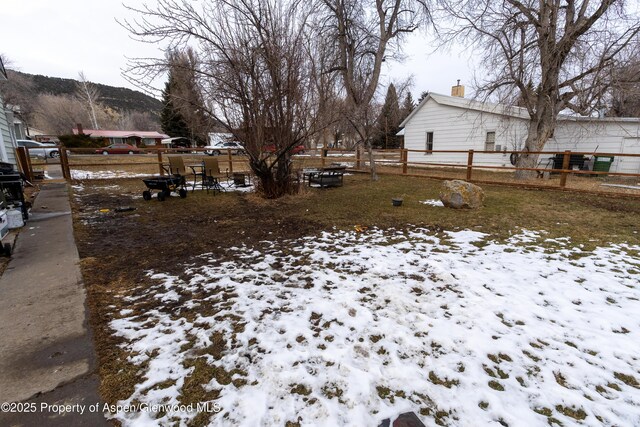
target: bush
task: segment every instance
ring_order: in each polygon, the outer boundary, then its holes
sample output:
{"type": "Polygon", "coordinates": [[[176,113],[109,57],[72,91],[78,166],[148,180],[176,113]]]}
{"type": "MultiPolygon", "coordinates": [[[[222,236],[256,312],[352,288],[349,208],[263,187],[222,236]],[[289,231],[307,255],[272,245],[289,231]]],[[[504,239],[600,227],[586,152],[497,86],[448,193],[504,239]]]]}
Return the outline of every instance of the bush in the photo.
{"type": "Polygon", "coordinates": [[[108,141],[104,138],[92,138],[87,134],[71,134],[67,135],[62,135],[58,137],[62,145],[67,148],[97,148],[102,147],[108,145],[108,141]]]}

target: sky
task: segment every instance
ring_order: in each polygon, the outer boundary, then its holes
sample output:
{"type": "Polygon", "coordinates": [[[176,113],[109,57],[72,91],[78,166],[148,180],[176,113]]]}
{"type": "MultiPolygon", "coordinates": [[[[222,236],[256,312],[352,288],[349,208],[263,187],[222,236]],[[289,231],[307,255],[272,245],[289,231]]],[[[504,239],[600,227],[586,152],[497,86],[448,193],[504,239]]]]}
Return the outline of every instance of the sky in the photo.
{"type": "MultiPolygon", "coordinates": [[[[117,20],[131,19],[136,17],[122,5],[122,0],[0,0],[2,8],[2,21],[0,25],[0,52],[12,62],[10,67],[27,73],[66,78],[76,78],[81,70],[91,82],[136,89],[122,74],[127,65],[127,57],[162,57],[161,46],[144,43],[131,39],[128,32],[118,24],[117,20]]],[[[432,53],[434,44],[423,33],[413,33],[404,43],[404,54],[406,58],[403,62],[386,61],[380,84],[382,89],[391,81],[401,81],[413,76],[412,94],[416,100],[423,91],[448,94],[458,78],[463,85],[470,86],[473,66],[469,59],[469,52],[456,51],[432,53]]],[[[154,82],[156,87],[162,87],[165,82],[154,82]]],[[[128,4],[139,5],[140,1],[132,1],[128,4]]]]}

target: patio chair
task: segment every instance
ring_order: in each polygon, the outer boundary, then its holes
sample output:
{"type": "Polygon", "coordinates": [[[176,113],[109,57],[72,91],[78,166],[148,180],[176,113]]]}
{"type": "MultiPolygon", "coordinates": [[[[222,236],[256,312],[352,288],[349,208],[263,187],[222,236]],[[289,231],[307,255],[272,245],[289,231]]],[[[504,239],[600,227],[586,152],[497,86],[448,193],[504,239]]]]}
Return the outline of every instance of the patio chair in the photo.
{"type": "Polygon", "coordinates": [[[192,172],[188,172],[186,167],[182,156],[168,156],[169,162],[169,168],[168,172],[172,175],[179,175],[185,177],[185,181],[188,178],[186,177],[193,178],[193,182],[191,183],[192,191],[194,191],[197,183],[197,178],[202,175],[195,170],[194,166],[189,166],[192,172]]]}
{"type": "Polygon", "coordinates": [[[214,196],[216,191],[220,192],[225,190],[220,184],[219,179],[225,176],[220,169],[218,160],[215,158],[205,158],[204,160],[203,183],[203,187],[205,187],[208,193],[211,188],[213,190],[214,196]]]}
{"type": "Polygon", "coordinates": [[[182,156],[169,156],[169,173],[173,175],[179,175],[186,176],[187,174],[184,162],[182,156]]]}

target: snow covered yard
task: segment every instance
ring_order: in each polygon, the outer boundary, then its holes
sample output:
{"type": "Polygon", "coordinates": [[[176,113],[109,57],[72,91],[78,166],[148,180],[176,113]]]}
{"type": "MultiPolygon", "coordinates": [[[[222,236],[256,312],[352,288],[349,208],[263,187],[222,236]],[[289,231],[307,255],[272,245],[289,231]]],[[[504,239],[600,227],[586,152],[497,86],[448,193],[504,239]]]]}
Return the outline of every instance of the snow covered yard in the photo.
{"type": "Polygon", "coordinates": [[[523,231],[504,242],[494,242],[486,235],[474,231],[438,232],[417,228],[401,231],[372,229],[363,233],[338,231],[284,242],[263,242],[257,247],[228,248],[230,262],[203,253],[204,267],[187,266],[180,277],[149,271],[155,285],[145,285],[120,296],[127,309],[114,311],[110,326],[142,373],[142,381],[121,405],[169,403],[186,405],[212,401],[222,410],[217,414],[167,410],[159,413],[122,411],[113,415],[125,425],[169,425],[178,422],[219,425],[333,425],[374,426],[405,411],[415,411],[426,425],[612,425],[627,426],[640,425],[640,288],[640,247],[617,244],[587,252],[573,246],[568,239],[547,239],[544,232],[523,231]]]}

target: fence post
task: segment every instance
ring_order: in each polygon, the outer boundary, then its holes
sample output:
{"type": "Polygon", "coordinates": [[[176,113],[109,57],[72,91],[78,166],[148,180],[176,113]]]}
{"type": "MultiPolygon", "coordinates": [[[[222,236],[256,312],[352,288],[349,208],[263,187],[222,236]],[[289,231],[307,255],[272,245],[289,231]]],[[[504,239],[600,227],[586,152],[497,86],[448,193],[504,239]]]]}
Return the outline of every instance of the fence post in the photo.
{"type": "Polygon", "coordinates": [[[466,176],[466,180],[471,182],[472,176],[474,151],[472,148],[468,153],[467,169],[466,176]]]}
{"type": "Polygon", "coordinates": [[[402,172],[403,174],[407,174],[408,170],[408,164],[407,166],[408,158],[408,150],[406,149],[401,149],[402,168],[402,172]]]}
{"type": "Polygon", "coordinates": [[[361,160],[361,151],[359,146],[356,146],[355,148],[356,160],[356,169],[361,169],[362,165],[361,160]]]}
{"type": "Polygon", "coordinates": [[[159,174],[162,176],[163,176],[165,172],[163,166],[163,160],[162,151],[161,149],[157,149],[157,158],[159,170],[159,174]]]}
{"type": "Polygon", "coordinates": [[[33,172],[27,150],[25,147],[17,147],[16,150],[19,161],[22,171],[26,177],[29,182],[33,182],[34,180],[33,172]]]}
{"type": "Polygon", "coordinates": [[[566,185],[567,178],[568,174],[566,171],[569,167],[570,165],[570,161],[571,151],[567,149],[564,153],[562,169],[560,181],[560,187],[565,187],[566,185]]]}
{"type": "Polygon", "coordinates": [[[62,146],[60,148],[60,165],[62,170],[62,174],[64,179],[69,180],[71,179],[70,169],[66,147],[62,146]]]}
{"type": "Polygon", "coordinates": [[[232,154],[231,149],[228,149],[227,151],[229,167],[229,173],[232,174],[233,174],[233,165],[232,154]]]}

